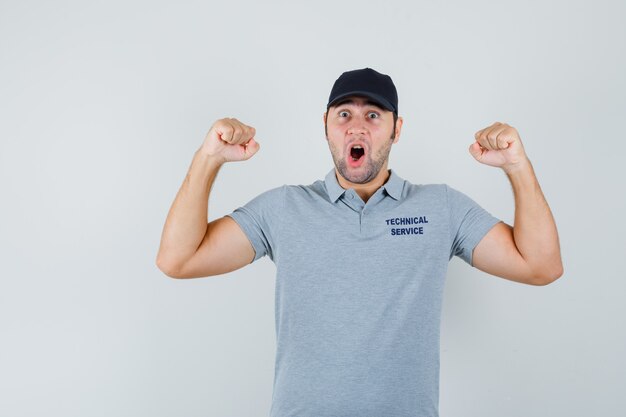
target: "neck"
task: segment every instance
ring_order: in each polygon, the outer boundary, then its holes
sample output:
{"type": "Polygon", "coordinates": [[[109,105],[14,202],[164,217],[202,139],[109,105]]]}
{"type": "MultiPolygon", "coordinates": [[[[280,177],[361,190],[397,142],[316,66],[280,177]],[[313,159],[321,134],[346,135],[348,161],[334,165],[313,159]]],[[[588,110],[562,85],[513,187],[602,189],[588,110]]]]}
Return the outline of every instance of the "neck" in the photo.
{"type": "Polygon", "coordinates": [[[347,189],[353,188],[365,203],[383,184],[385,184],[391,175],[387,167],[387,163],[382,167],[376,177],[369,182],[364,184],[353,183],[342,177],[335,167],[336,176],[339,183],[342,188],[347,189]]]}

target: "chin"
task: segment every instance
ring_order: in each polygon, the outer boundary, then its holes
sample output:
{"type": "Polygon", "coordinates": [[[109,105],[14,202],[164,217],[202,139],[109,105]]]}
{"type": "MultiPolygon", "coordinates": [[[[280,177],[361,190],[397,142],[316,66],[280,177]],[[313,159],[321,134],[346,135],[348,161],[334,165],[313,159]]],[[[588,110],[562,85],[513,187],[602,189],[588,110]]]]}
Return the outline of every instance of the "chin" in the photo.
{"type": "Polygon", "coordinates": [[[378,171],[375,173],[370,163],[366,166],[356,169],[348,167],[344,164],[336,164],[336,168],[344,179],[352,183],[357,184],[365,184],[373,180],[378,175],[378,171]]]}

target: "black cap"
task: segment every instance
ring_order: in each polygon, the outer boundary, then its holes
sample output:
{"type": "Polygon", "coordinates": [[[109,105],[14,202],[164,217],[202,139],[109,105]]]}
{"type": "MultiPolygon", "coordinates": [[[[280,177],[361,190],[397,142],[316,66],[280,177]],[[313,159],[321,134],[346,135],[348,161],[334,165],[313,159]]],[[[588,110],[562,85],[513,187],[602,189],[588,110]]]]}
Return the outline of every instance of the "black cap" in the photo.
{"type": "Polygon", "coordinates": [[[332,88],[327,106],[327,109],[340,99],[350,96],[366,96],[379,104],[384,108],[398,114],[398,95],[394,84],[390,76],[378,72],[370,68],[364,68],[345,72],[336,80],[332,88]]]}

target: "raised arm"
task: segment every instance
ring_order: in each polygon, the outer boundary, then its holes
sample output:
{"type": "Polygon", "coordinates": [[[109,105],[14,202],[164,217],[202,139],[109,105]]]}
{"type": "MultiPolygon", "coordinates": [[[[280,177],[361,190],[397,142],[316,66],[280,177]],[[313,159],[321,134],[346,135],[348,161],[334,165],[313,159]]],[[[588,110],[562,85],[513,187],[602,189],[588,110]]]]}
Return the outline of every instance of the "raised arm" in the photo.
{"type": "Polygon", "coordinates": [[[475,159],[485,164],[502,168],[507,175],[512,185],[515,201],[515,215],[513,227],[502,222],[493,227],[476,246],[473,253],[473,265],[481,270],[500,277],[532,285],[546,285],[558,279],[563,273],[563,269],[557,228],[549,206],[542,192],[530,161],[527,157],[516,129],[506,124],[497,122],[475,134],[476,141],[470,147],[469,151],[475,159]]]}
{"type": "Polygon", "coordinates": [[[156,261],[158,268],[171,278],[194,278],[222,274],[242,267],[251,262],[255,253],[251,243],[235,221],[227,217],[223,217],[208,223],[208,202],[211,189],[218,172],[222,165],[227,162],[247,160],[257,152],[260,146],[254,139],[255,129],[240,122],[236,119],[229,118],[216,121],[207,134],[203,144],[196,152],[186,177],[171,207],[166,220],[156,261]]]}

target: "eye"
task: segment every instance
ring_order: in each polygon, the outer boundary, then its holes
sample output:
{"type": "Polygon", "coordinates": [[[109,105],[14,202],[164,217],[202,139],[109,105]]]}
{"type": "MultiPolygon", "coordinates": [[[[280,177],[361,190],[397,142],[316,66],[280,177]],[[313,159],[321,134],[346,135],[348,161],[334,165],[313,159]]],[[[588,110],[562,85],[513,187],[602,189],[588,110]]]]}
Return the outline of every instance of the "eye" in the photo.
{"type": "Polygon", "coordinates": [[[380,117],[378,113],[371,111],[373,112],[368,113],[368,117],[374,119],[374,118],[378,118],[380,117]]]}
{"type": "Polygon", "coordinates": [[[339,117],[346,117],[350,114],[346,111],[340,111],[339,113],[339,117]]]}

